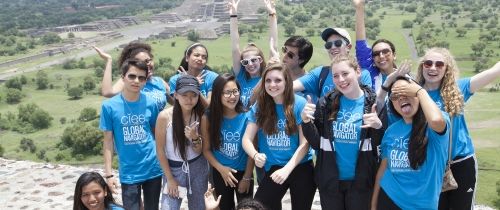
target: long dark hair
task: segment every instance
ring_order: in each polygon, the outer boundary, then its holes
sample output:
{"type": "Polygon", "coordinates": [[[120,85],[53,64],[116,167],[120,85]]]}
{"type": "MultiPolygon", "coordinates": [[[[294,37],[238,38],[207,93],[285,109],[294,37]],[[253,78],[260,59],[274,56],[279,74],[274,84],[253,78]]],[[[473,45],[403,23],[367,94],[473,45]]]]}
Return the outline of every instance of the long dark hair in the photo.
{"type": "Polygon", "coordinates": [[[95,172],[86,172],[80,176],[76,183],[73,199],[74,199],[73,210],[88,210],[83,203],[81,199],[83,187],[84,187],[92,182],[94,182],[98,184],[102,188],[105,193],[106,191],[106,195],[104,199],[104,204],[107,209],[111,203],[112,204],[116,205],[114,198],[113,198],[111,189],[109,188],[104,179],[99,173],[95,172]]]}
{"type": "Polygon", "coordinates": [[[283,98],[283,105],[286,119],[287,123],[285,130],[287,135],[295,134],[298,130],[298,126],[296,124],[296,119],[293,112],[295,101],[293,89],[293,80],[292,80],[287,66],[281,63],[269,63],[262,75],[262,78],[258,86],[257,99],[257,107],[258,109],[256,113],[257,124],[259,128],[262,128],[265,134],[274,134],[278,132],[278,118],[275,109],[276,104],[271,96],[266,92],[265,83],[266,78],[268,73],[274,70],[280,71],[283,75],[285,84],[285,88],[283,98]]]}
{"type": "MultiPolygon", "coordinates": [[[[173,139],[174,148],[179,150],[179,152],[183,160],[187,160],[186,153],[186,146],[188,142],[187,138],[185,137],[184,130],[185,127],[183,115],[182,108],[178,100],[175,98],[172,116],[173,139]]],[[[195,116],[196,119],[200,119],[205,109],[200,97],[203,97],[200,95],[196,104],[193,108],[192,112],[195,116]]]]}
{"type": "MultiPolygon", "coordinates": [[[[240,86],[236,79],[234,75],[226,73],[225,74],[218,76],[213,83],[212,94],[209,107],[209,111],[207,111],[208,123],[209,121],[208,128],[209,133],[211,149],[215,150],[220,148],[221,141],[220,138],[221,134],[220,132],[222,124],[223,118],[223,112],[224,106],[221,99],[223,95],[224,86],[231,81],[236,83],[238,89],[240,90],[240,86]]],[[[241,100],[239,100],[236,105],[235,110],[237,113],[241,113],[245,111],[241,100]]]]}
{"type": "Polygon", "coordinates": [[[118,62],[118,66],[122,66],[125,60],[132,58],[135,58],[136,55],[142,52],[146,53],[151,57],[149,58],[153,59],[152,49],[150,45],[145,43],[137,42],[131,42],[123,49],[119,57],[118,62]]]}
{"type": "MultiPolygon", "coordinates": [[[[180,67],[179,66],[178,70],[181,70],[180,66],[185,69],[184,70],[188,71],[188,63],[186,60],[192,53],[195,48],[200,47],[204,48],[207,54],[207,64],[208,62],[208,51],[206,47],[203,44],[199,43],[195,43],[187,47],[185,51],[184,50],[184,55],[179,65],[180,67]]],[[[205,69],[209,69],[211,68],[207,65],[205,65],[205,69]]]]}
{"type": "MultiPolygon", "coordinates": [[[[422,165],[426,158],[427,148],[428,141],[426,133],[427,124],[426,119],[420,104],[419,103],[418,109],[416,113],[412,119],[412,130],[410,136],[410,140],[408,150],[408,157],[410,164],[411,168],[415,170],[421,165],[422,165]]],[[[398,117],[402,117],[400,113],[398,113],[394,107],[392,101],[389,105],[391,111],[398,117]]],[[[389,89],[391,89],[394,83],[399,80],[404,80],[409,82],[407,77],[399,76],[391,85],[389,89]]],[[[389,92],[389,95],[393,93],[389,92]]]]}

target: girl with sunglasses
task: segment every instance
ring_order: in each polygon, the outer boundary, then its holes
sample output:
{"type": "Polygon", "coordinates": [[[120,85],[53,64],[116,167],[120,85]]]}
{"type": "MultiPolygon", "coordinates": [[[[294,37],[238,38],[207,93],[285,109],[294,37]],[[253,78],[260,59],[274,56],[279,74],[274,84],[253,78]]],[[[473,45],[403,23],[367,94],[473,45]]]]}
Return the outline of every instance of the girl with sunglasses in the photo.
{"type": "Polygon", "coordinates": [[[423,87],[404,76],[400,76],[391,84],[389,96],[389,109],[401,118],[389,126],[385,132],[380,147],[382,160],[377,175],[372,201],[372,208],[384,210],[409,209],[437,209],[439,196],[442,186],[444,172],[446,168],[450,121],[447,113],[441,111],[423,87]]]}
{"type": "Polygon", "coordinates": [[[212,89],[213,81],[217,78],[218,74],[210,70],[210,66],[207,66],[208,58],[208,50],[203,44],[199,43],[194,43],[187,47],[184,53],[184,56],[181,61],[178,70],[179,73],[175,75],[170,78],[169,83],[172,96],[175,92],[176,86],[176,82],[179,77],[187,74],[195,77],[199,80],[200,86],[200,94],[202,102],[205,106],[208,105],[210,98],[212,89]]]}
{"type": "Polygon", "coordinates": [[[124,210],[124,208],[117,204],[114,199],[111,191],[103,177],[97,172],[86,172],[79,177],[76,183],[74,194],[73,210],[124,210]]]}
{"type": "Polygon", "coordinates": [[[233,75],[225,74],[218,77],[214,82],[209,108],[202,118],[202,136],[204,140],[203,145],[203,154],[213,168],[212,173],[213,181],[213,185],[217,194],[222,196],[219,207],[223,210],[229,210],[234,209],[235,205],[234,196],[236,194],[238,202],[245,198],[253,198],[253,170],[254,164],[253,160],[248,157],[242,147],[242,138],[248,121],[243,104],[240,99],[240,86],[233,75]]]}
{"type": "MultiPolygon", "coordinates": [[[[149,44],[136,42],[132,42],[123,48],[117,64],[120,68],[126,59],[134,58],[142,61],[147,64],[149,75],[148,73],[146,83],[142,90],[147,95],[155,99],[157,103],[159,110],[163,109],[169,99],[167,97],[170,93],[170,89],[168,85],[161,77],[153,76],[154,68],[154,63],[152,49],[149,44]]],[[[101,94],[105,97],[109,98],[114,96],[122,91],[124,87],[124,82],[121,78],[116,81],[115,84],[112,84],[112,57],[96,46],[93,47],[102,59],[106,62],[101,86],[101,94]]]]}
{"type": "Polygon", "coordinates": [[[440,198],[439,209],[472,209],[473,205],[474,195],[476,191],[477,163],[474,153],[474,149],[472,140],[469,134],[464,115],[464,107],[466,103],[474,93],[500,77],[500,62],[498,62],[491,68],[469,78],[458,79],[459,70],[455,60],[449,51],[443,48],[430,48],[422,58],[418,70],[417,81],[428,91],[430,96],[442,111],[446,111],[450,115],[453,124],[452,143],[452,160],[451,169],[458,184],[458,189],[452,190],[442,193],[440,198]]]}
{"type": "Polygon", "coordinates": [[[256,166],[265,169],[265,176],[259,185],[254,199],[261,201],[269,209],[281,209],[281,201],[287,190],[290,189],[292,209],[310,209],[316,188],[313,179],[313,170],[312,155],[309,151],[309,146],[303,134],[300,115],[307,102],[304,98],[294,94],[291,77],[286,66],[278,62],[269,64],[263,72],[263,78],[258,87],[260,91],[256,92],[257,100],[248,115],[249,121],[243,139],[243,147],[247,155],[254,160],[256,166]],[[255,148],[253,141],[258,133],[257,141],[259,152],[255,148]]]}
{"type": "Polygon", "coordinates": [[[161,206],[163,210],[179,210],[183,199],[187,196],[189,209],[196,210],[204,210],[204,194],[207,190],[208,176],[208,164],[202,154],[202,138],[199,134],[199,124],[205,108],[201,100],[200,85],[196,77],[186,74],[177,78],[176,83],[176,89],[174,95],[174,105],[162,111],[158,116],[155,135],[156,139],[156,154],[164,173],[163,184],[163,192],[161,206]]]}
{"type": "MultiPolygon", "coordinates": [[[[386,80],[387,76],[393,72],[396,66],[395,62],[396,58],[396,52],[394,44],[388,40],[384,39],[379,39],[374,42],[370,48],[367,43],[366,37],[365,20],[364,21],[365,5],[364,0],[353,0],[355,8],[356,20],[356,56],[361,68],[367,69],[370,73],[372,84],[372,88],[377,93],[378,93],[386,80]]],[[[382,87],[386,87],[389,85],[386,85],[382,87]]]]}
{"type": "MultiPolygon", "coordinates": [[[[250,100],[254,89],[261,77],[262,72],[266,65],[264,55],[261,49],[257,47],[254,43],[249,43],[241,52],[239,47],[240,39],[238,29],[238,22],[237,11],[240,0],[229,0],[227,6],[229,8],[230,20],[230,33],[232,48],[233,72],[241,86],[241,95],[240,97],[242,102],[245,107],[251,107],[250,100]]],[[[277,36],[276,10],[270,0],[263,0],[269,13],[270,40],[272,37],[276,42],[277,36]]]]}
{"type": "Polygon", "coordinates": [[[361,70],[354,57],[344,55],[340,55],[333,58],[332,65],[333,78],[336,88],[325,96],[319,99],[317,110],[312,103],[302,112],[303,128],[304,135],[310,144],[317,152],[317,157],[315,169],[315,175],[320,195],[321,209],[356,210],[369,209],[378,161],[378,157],[376,149],[379,144],[383,134],[382,123],[378,117],[375,108],[375,102],[376,96],[370,87],[358,84],[361,70]]]}

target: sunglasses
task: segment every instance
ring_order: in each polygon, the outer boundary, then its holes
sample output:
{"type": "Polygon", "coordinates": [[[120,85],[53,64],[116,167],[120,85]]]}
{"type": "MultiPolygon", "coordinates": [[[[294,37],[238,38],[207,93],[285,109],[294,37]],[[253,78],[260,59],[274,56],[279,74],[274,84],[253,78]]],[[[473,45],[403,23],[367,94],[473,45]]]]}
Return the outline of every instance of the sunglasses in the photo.
{"type": "Polygon", "coordinates": [[[250,64],[259,63],[261,62],[261,58],[259,57],[252,57],[254,58],[247,59],[243,59],[239,62],[244,66],[246,66],[250,64]]]}
{"type": "Polygon", "coordinates": [[[224,97],[227,98],[231,97],[231,95],[235,95],[233,96],[238,97],[240,94],[240,90],[238,89],[234,89],[232,90],[224,91],[223,94],[224,97]]]}
{"type": "Polygon", "coordinates": [[[137,79],[135,78],[138,78],[139,82],[143,82],[146,81],[147,77],[145,76],[140,76],[133,74],[128,74],[127,77],[128,79],[133,81],[137,79]]]}
{"type": "Polygon", "coordinates": [[[388,54],[393,52],[389,49],[387,48],[385,49],[384,49],[376,51],[372,51],[372,57],[377,57],[381,55],[385,56],[390,55],[388,54]]]}
{"type": "Polygon", "coordinates": [[[296,56],[295,55],[294,53],[289,51],[286,47],[287,46],[283,46],[282,48],[282,52],[291,59],[292,59],[296,56]]]}
{"type": "Polygon", "coordinates": [[[422,62],[423,66],[423,67],[427,68],[431,68],[434,64],[435,67],[440,69],[444,67],[445,65],[446,64],[442,61],[438,61],[426,60],[422,62]]]}
{"type": "Polygon", "coordinates": [[[150,58],[149,59],[145,59],[143,62],[147,64],[148,64],[154,60],[150,58]]]}
{"type": "Polygon", "coordinates": [[[330,49],[334,46],[337,48],[338,48],[344,45],[345,42],[342,40],[336,40],[332,41],[329,41],[324,44],[325,49],[329,50],[330,49]]]}

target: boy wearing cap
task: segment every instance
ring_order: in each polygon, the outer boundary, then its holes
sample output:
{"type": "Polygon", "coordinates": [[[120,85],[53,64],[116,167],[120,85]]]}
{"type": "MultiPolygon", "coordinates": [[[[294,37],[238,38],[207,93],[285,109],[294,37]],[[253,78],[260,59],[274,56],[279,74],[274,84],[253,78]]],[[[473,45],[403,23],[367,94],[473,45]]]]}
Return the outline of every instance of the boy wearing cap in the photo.
{"type": "Polygon", "coordinates": [[[100,129],[104,131],[103,150],[105,173],[105,177],[108,185],[114,192],[118,185],[117,181],[112,172],[112,159],[115,147],[118,157],[119,173],[121,185],[123,205],[126,209],[137,210],[141,209],[141,189],[144,196],[144,210],[157,210],[158,206],[161,187],[161,176],[162,172],[158,161],[156,158],[155,141],[153,137],[156,120],[159,111],[157,107],[154,99],[147,96],[141,91],[146,82],[148,73],[148,69],[145,63],[135,59],[128,59],[123,64],[121,68],[124,87],[120,94],[106,100],[102,103],[102,107],[100,121],[100,129]]]}
{"type": "MultiPolygon", "coordinates": [[[[330,65],[326,66],[320,66],[313,69],[308,73],[298,79],[294,80],[293,85],[295,92],[302,91],[313,93],[312,99],[319,98],[327,94],[329,91],[334,89],[335,85],[334,86],[330,65]]],[[[344,28],[327,28],[322,32],[321,36],[325,43],[325,47],[331,60],[336,56],[340,54],[345,55],[349,54],[350,50],[352,47],[350,35],[344,28]]],[[[370,73],[366,70],[363,69],[360,80],[362,84],[371,87],[371,80],[370,73]]]]}

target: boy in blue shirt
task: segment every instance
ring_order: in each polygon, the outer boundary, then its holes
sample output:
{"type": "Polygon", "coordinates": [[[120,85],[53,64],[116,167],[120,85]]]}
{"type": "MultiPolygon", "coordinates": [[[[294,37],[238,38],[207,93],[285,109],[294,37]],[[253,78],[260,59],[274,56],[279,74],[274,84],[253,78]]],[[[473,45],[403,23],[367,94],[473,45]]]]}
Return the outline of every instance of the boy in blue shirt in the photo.
{"type": "Polygon", "coordinates": [[[154,99],[147,96],[141,90],[147,81],[148,69],[145,63],[135,59],[129,59],[124,62],[121,68],[124,87],[121,93],[103,102],[102,106],[100,122],[100,129],[104,131],[103,150],[105,170],[105,176],[108,186],[114,191],[118,186],[117,181],[112,172],[112,158],[115,148],[118,155],[118,160],[123,204],[126,209],[137,210],[141,209],[141,188],[144,195],[144,210],[158,210],[159,198],[161,187],[161,178],[162,172],[156,157],[155,141],[153,137],[155,124],[159,110],[154,99]]]}

